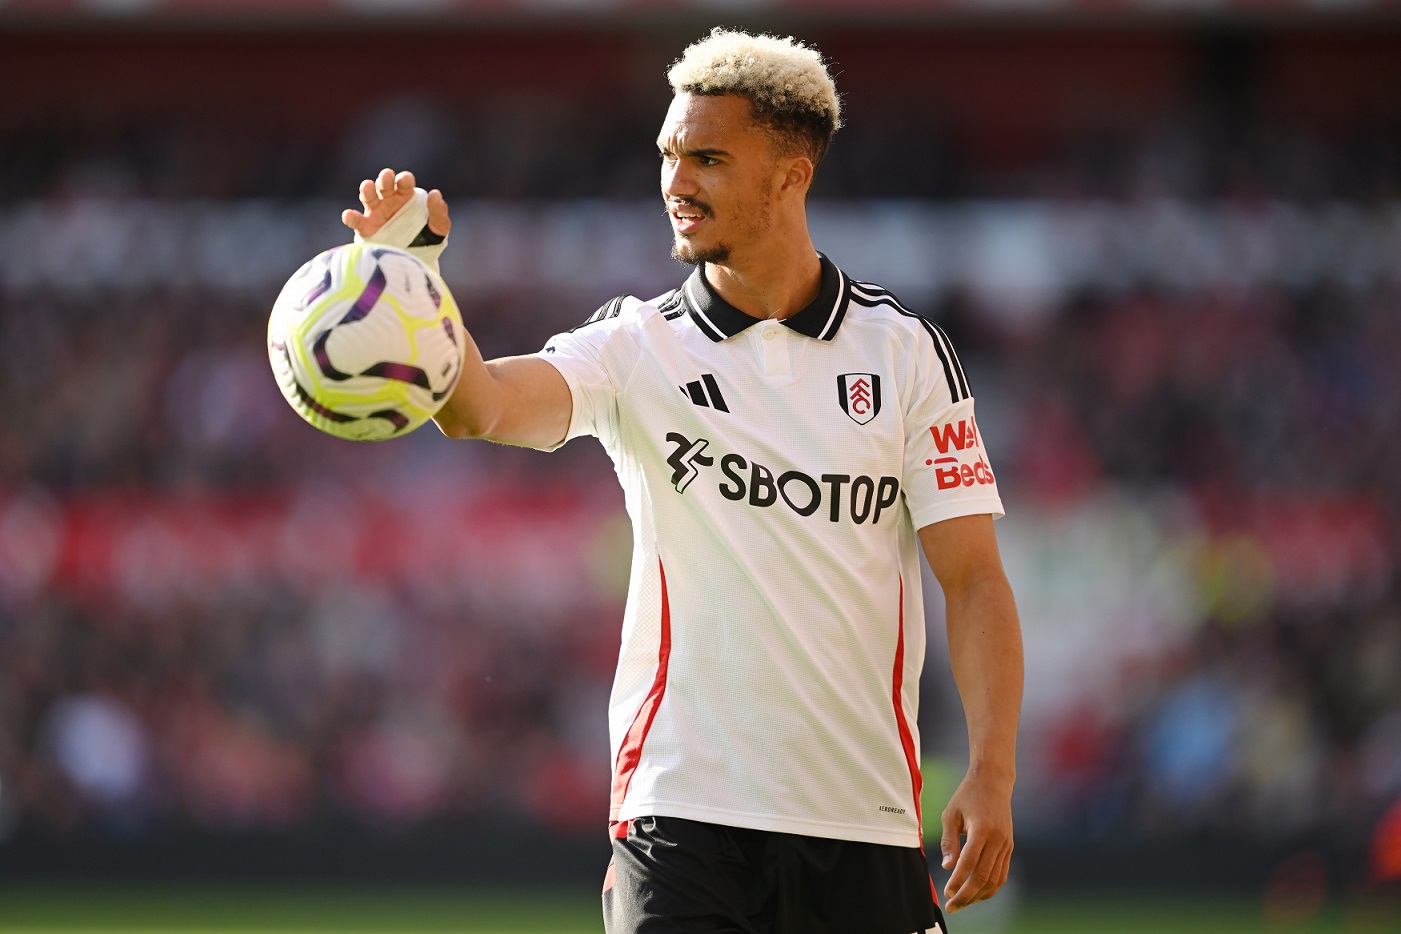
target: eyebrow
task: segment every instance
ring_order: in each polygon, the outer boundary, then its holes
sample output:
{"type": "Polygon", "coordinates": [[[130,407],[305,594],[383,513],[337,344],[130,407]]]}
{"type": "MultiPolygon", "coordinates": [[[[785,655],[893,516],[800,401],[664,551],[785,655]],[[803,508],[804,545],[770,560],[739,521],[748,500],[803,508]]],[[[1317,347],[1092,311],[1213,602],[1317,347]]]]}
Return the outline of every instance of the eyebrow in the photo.
{"type": "MultiPolygon", "coordinates": [[[[699,158],[710,157],[729,157],[731,154],[723,150],[711,148],[704,148],[700,149],[683,149],[678,154],[685,157],[699,158]]],[[[666,153],[671,151],[662,143],[657,144],[659,152],[666,153]]]]}

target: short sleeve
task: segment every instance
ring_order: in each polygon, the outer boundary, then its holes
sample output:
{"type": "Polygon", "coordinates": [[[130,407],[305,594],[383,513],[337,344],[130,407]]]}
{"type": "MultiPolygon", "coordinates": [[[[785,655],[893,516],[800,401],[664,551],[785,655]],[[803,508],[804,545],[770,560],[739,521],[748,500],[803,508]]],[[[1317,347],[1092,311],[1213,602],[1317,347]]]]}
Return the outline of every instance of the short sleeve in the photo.
{"type": "Polygon", "coordinates": [[[561,444],[580,435],[593,435],[608,444],[617,432],[619,389],[625,382],[626,355],[618,353],[621,333],[621,312],[629,304],[636,304],[637,299],[621,296],[604,305],[579,327],[553,336],[536,355],[554,366],[564,378],[571,394],[572,406],[569,428],[561,444]]]}
{"type": "Polygon", "coordinates": [[[974,412],[974,401],[955,351],[942,329],[922,321],[924,333],[917,335],[910,400],[905,413],[904,492],[915,529],[948,519],[968,515],[990,514],[997,518],[1004,512],[994,475],[974,412]]]}

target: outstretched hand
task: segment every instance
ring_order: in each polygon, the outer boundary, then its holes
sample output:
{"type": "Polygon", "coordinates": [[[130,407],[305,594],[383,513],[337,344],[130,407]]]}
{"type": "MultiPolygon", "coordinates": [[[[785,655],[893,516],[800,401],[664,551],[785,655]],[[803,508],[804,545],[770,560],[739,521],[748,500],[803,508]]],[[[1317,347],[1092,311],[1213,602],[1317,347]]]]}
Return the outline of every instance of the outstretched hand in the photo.
{"type": "MultiPolygon", "coordinates": [[[[360,235],[362,239],[369,239],[401,208],[413,198],[416,182],[413,172],[405,171],[397,173],[386,167],[373,179],[365,179],[360,183],[359,194],[364,210],[347,209],[342,214],[342,222],[360,235]]],[[[446,202],[440,190],[434,189],[428,193],[428,228],[436,235],[446,237],[450,231],[451,223],[446,202]]]]}
{"type": "Polygon", "coordinates": [[[943,868],[953,870],[944,890],[945,908],[951,913],[993,896],[1007,880],[1013,846],[1011,804],[1011,786],[969,774],[958,787],[941,816],[942,826],[941,851],[943,868]],[[966,835],[966,841],[960,843],[960,835],[966,835]]]}

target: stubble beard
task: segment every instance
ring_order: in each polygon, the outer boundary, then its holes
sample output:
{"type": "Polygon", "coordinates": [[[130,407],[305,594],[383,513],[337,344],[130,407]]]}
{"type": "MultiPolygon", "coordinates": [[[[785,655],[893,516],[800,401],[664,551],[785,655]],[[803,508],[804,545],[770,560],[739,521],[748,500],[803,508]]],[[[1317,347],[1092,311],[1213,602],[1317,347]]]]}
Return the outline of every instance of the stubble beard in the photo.
{"type": "Polygon", "coordinates": [[[729,260],[733,249],[729,244],[722,242],[704,249],[698,249],[688,241],[676,236],[673,241],[671,251],[671,257],[679,263],[692,266],[701,266],[705,264],[721,264],[729,260]]]}
{"type": "MultiPolygon", "coordinates": [[[[672,242],[671,257],[679,263],[697,267],[707,264],[724,264],[732,258],[733,245],[723,240],[707,248],[699,248],[677,233],[672,242]]],[[[760,203],[750,216],[744,232],[750,242],[761,240],[768,232],[772,225],[772,213],[773,207],[771,187],[766,181],[760,192],[760,203]]],[[[706,208],[706,218],[714,220],[714,212],[706,208]]]]}

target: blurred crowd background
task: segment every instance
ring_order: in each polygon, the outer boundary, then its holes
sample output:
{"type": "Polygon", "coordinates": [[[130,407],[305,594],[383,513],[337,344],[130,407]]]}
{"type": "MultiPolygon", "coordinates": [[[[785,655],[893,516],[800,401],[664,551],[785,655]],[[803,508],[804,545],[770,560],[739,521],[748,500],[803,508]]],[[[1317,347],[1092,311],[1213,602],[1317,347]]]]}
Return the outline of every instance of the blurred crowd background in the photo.
{"type": "MultiPolygon", "coordinates": [[[[337,219],[362,178],[393,165],[446,192],[458,223],[442,267],[485,353],[529,353],[621,291],[654,296],[686,275],[669,260],[652,143],[667,101],[664,67],[721,14],[701,4],[495,4],[444,3],[393,16],[292,3],[239,17],[226,6],[29,4],[0,7],[0,75],[14,92],[0,100],[0,852],[40,841],[145,840],[186,831],[276,835],[347,823],[386,836],[501,814],[564,835],[602,835],[609,777],[604,711],[618,640],[630,538],[608,460],[586,439],[550,455],[444,440],[431,427],[392,444],[357,446],[318,435],[279,398],[263,350],[267,311],[280,283],[312,254],[346,239],[337,219]]],[[[1401,22],[1380,5],[1068,5],[1016,15],[964,5],[794,3],[721,5],[726,22],[814,40],[833,63],[849,121],[820,171],[811,207],[819,246],[857,277],[885,283],[948,329],[965,360],[1008,514],[998,529],[1026,632],[1029,683],[1018,796],[1020,845],[1139,848],[1201,842],[1347,854],[1354,888],[1401,875],[1401,323],[1401,22]]],[[[958,772],[965,752],[933,587],[921,733],[931,776],[958,772]]]]}

